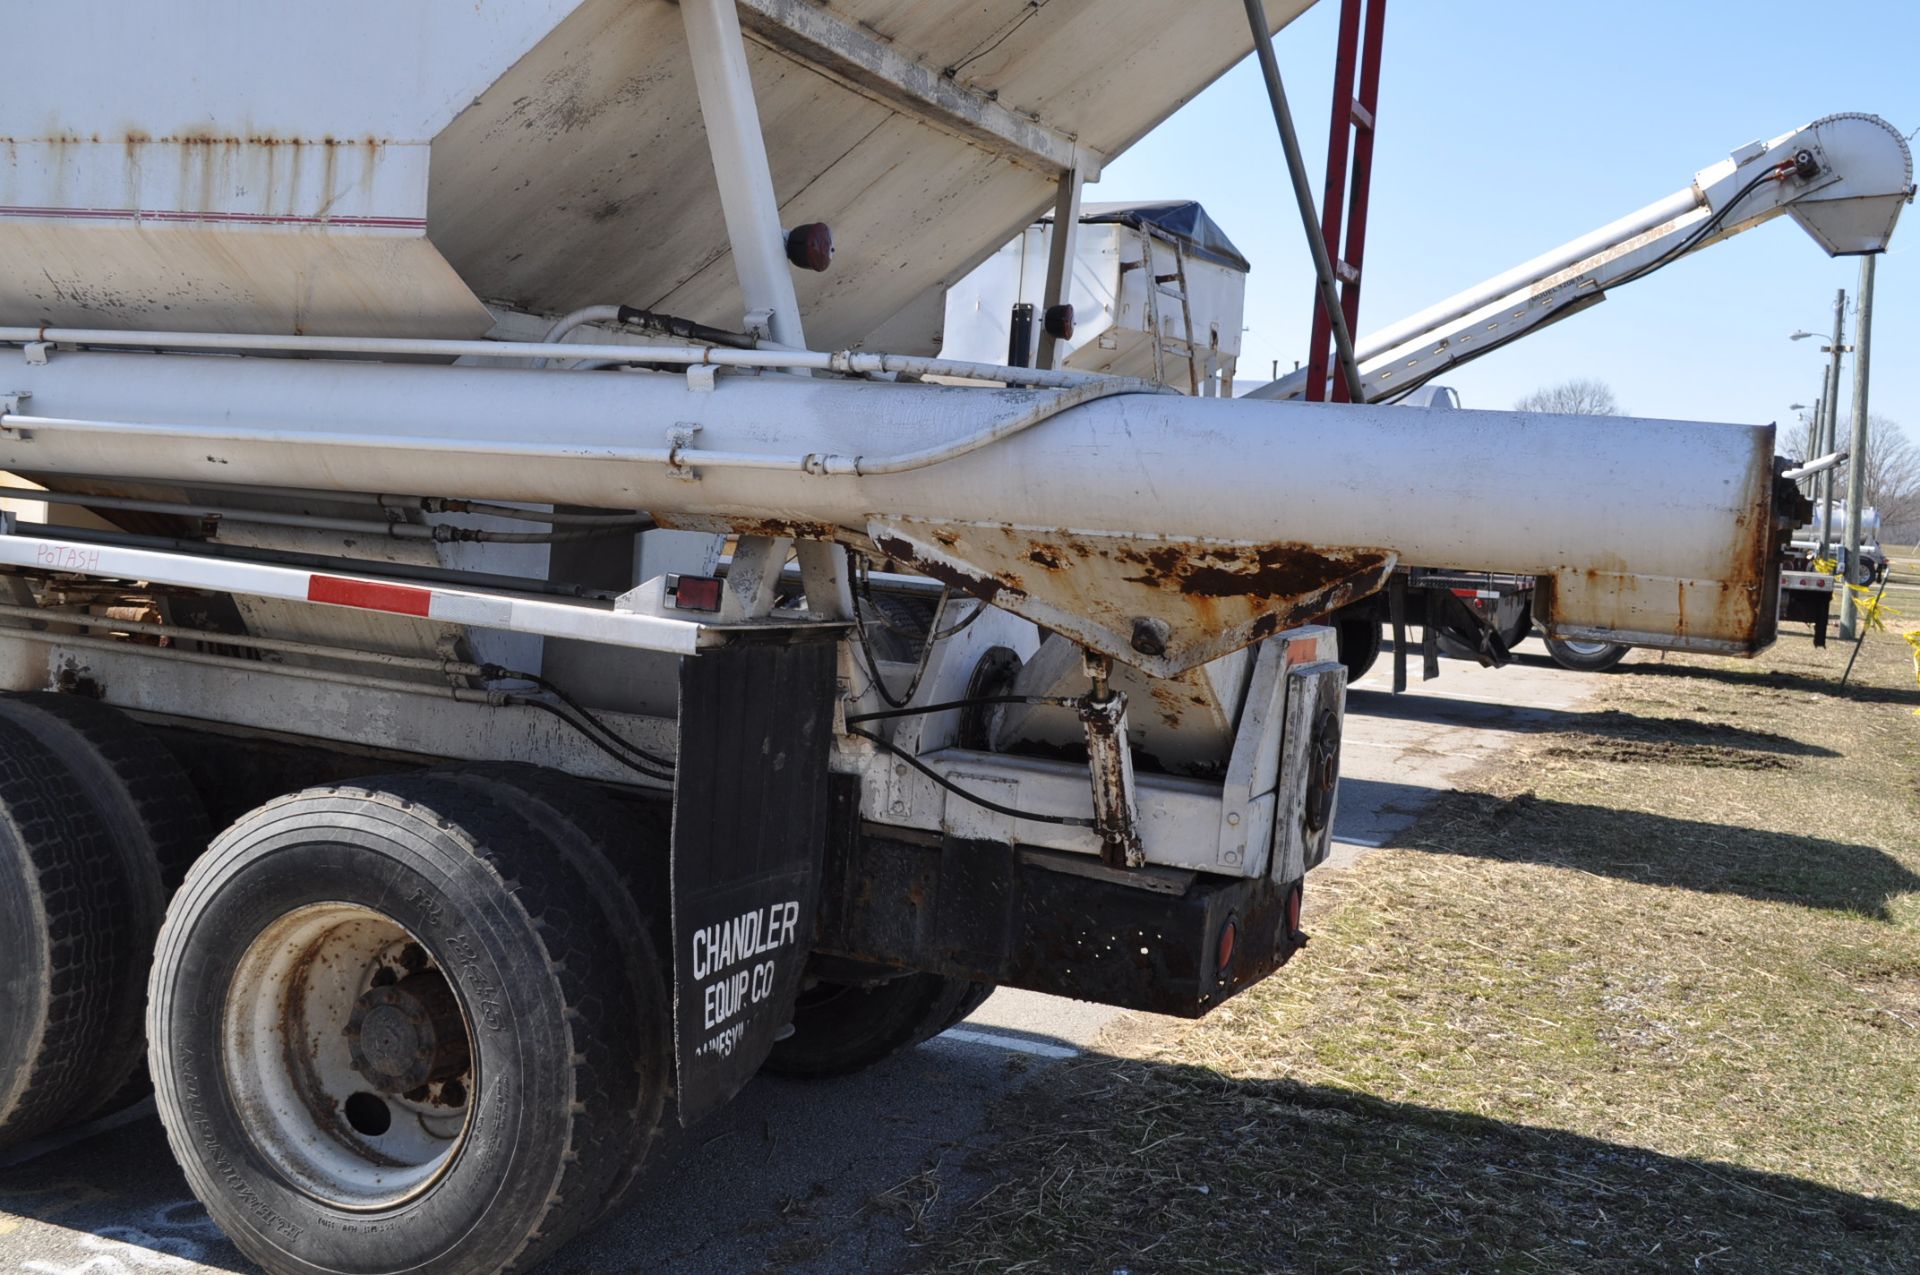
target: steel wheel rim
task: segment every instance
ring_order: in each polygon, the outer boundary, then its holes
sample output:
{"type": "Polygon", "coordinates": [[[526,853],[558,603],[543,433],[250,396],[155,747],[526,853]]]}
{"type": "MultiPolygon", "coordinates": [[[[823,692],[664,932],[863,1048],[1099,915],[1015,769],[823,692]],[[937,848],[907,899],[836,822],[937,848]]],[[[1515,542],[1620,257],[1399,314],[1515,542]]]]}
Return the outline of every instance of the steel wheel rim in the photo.
{"type": "MultiPolygon", "coordinates": [[[[365,1057],[386,1061],[415,1041],[388,1028],[418,1002],[407,998],[404,984],[417,974],[416,991],[446,978],[416,936],[386,914],[357,904],[330,902],[304,906],[278,919],[256,937],[235,967],[222,1014],[221,1043],[229,1091],[251,1142],[288,1183],[317,1200],[343,1210],[368,1211],[393,1208],[426,1192],[450,1170],[466,1143],[477,1104],[477,1063],[469,1061],[462,1072],[400,1093],[365,1057]],[[362,1032],[378,1042],[362,1049],[362,1032]]],[[[471,1054],[475,1034],[450,985],[446,1003],[455,1007],[435,1057],[443,1071],[450,1055],[471,1054]]]]}
{"type": "Polygon", "coordinates": [[[1595,640],[1563,640],[1561,644],[1568,651],[1579,656],[1591,658],[1600,656],[1611,650],[1614,644],[1595,640]]]}

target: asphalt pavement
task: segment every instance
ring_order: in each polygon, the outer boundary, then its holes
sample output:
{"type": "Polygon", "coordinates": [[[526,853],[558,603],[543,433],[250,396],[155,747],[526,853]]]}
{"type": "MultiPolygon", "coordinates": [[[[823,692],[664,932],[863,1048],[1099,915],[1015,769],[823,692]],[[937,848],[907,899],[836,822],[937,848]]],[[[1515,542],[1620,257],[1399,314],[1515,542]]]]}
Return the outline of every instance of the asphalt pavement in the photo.
{"type": "MultiPolygon", "coordinates": [[[[777,1272],[786,1275],[896,1271],[909,1265],[921,1229],[986,1188],[968,1161],[996,1135],[989,1118],[993,1105],[1039,1072],[1096,1045],[1119,1011],[1027,992],[1001,991],[957,1030],[857,1076],[821,1083],[758,1078],[727,1108],[690,1131],[673,1131],[662,1141],[631,1204],[542,1268],[553,1275],[668,1270],[689,1275],[777,1272]]],[[[0,1270],[50,1275],[134,1275],[254,1270],[218,1233],[188,1191],[149,1108],[65,1141],[0,1154],[0,1270]]],[[[1387,844],[1464,771],[1504,748],[1515,732],[1572,727],[1604,675],[1574,674],[1550,665],[1536,642],[1526,644],[1518,664],[1496,671],[1444,660],[1442,678],[1393,696],[1389,656],[1349,691],[1334,867],[1387,844]]]]}

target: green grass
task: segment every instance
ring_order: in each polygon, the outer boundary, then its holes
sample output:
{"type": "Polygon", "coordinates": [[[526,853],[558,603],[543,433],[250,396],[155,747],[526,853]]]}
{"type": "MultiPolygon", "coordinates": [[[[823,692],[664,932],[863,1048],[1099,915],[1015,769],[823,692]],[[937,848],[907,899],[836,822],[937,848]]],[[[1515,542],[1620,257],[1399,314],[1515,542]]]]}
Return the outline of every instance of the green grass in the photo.
{"type": "Polygon", "coordinates": [[[1050,1071],[1001,1115],[1011,1135],[985,1161],[999,1185],[932,1237],[929,1270],[1600,1272],[1920,1272],[1920,719],[1909,649],[1895,634],[1874,634],[1844,695],[1833,689],[1847,652],[1791,635],[1759,661],[1645,657],[1610,680],[1597,708],[1530,737],[1437,806],[1405,839],[1335,878],[1311,880],[1313,945],[1285,971],[1210,1016],[1050,1071]]]}

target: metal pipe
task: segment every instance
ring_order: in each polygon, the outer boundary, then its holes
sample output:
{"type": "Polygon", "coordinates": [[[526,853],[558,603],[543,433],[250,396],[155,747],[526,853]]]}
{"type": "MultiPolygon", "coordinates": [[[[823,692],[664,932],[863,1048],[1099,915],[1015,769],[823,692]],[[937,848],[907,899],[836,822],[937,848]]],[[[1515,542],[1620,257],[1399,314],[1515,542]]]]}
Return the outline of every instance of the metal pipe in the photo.
{"type": "MultiPolygon", "coordinates": [[[[1849,466],[1845,523],[1845,582],[1851,586],[1859,567],[1866,464],[1868,459],[1870,350],[1872,308],[1877,254],[1866,254],[1861,261],[1856,333],[1852,428],[1850,450],[1855,461],[1849,466]]],[[[1855,639],[1858,622],[1858,607],[1852,587],[1842,588],[1839,637],[1843,640],[1855,639]]]]}
{"type": "Polygon", "coordinates": [[[1576,445],[1579,419],[1468,412],[1424,413],[1350,404],[1334,429],[1323,410],[1302,405],[1114,394],[942,464],[891,475],[822,478],[798,466],[800,457],[861,457],[860,469],[904,451],[990,438],[1001,417],[1058,401],[1056,394],[739,376],[708,394],[673,376],[562,376],[532,370],[291,359],[169,358],[101,352],[17,365],[9,388],[78,418],[183,421],[183,432],[94,427],[0,432],[0,468],[33,476],[110,471],[167,479],[483,496],[494,501],[646,508],[666,527],[832,538],[858,546],[873,532],[911,540],[910,559],[955,559],[971,577],[1005,579],[1004,606],[1050,617],[1056,631],[1124,590],[1136,615],[1150,602],[1194,612],[1189,634],[1218,623],[1218,608],[1176,598],[1178,579],[1133,581],[1118,546],[1175,545],[1188,564],[1230,546],[1300,545],[1348,562],[1350,552],[1557,577],[1553,622],[1577,638],[1625,613],[1646,625],[1614,639],[1639,643],[1674,607],[1672,578],[1713,582],[1711,597],[1690,586],[1685,599],[1688,641],[1722,640],[1755,618],[1774,453],[1772,428],[1620,421],[1616,465],[1598,472],[1576,445]],[[695,474],[672,473],[670,433],[692,434],[696,445],[790,466],[780,471],[699,467],[698,451],[679,457],[695,474]],[[1434,513],[1435,509],[1496,490],[1512,508],[1499,536],[1434,513]],[[1085,531],[1072,571],[1048,572],[1025,556],[1037,526],[1063,548],[1085,531]],[[1622,543],[1620,491],[1649,518],[1622,543]],[[1356,483],[1382,499],[1355,503],[1356,483]]]}
{"type": "Polygon", "coordinates": [[[475,542],[542,544],[583,540],[614,534],[626,529],[628,524],[583,527],[545,532],[502,532],[437,524],[426,524],[395,521],[371,521],[234,508],[50,490],[34,490],[21,497],[37,502],[174,515],[196,519],[333,531],[444,543],[475,542]]]}
{"type": "MultiPolygon", "coordinates": [[[[764,369],[810,369],[853,375],[887,374],[942,377],[1038,388],[1067,388],[1092,382],[1125,382],[1142,392],[1166,392],[1148,381],[1061,370],[1013,367],[957,360],[849,350],[826,352],[797,349],[738,349],[704,346],[647,346],[580,344],[567,346],[569,359],[598,359],[622,364],[643,363],[764,369]]],[[[314,354],[359,354],[403,358],[539,359],[554,354],[547,343],[425,338],[373,338],[0,326],[0,343],[49,343],[137,349],[165,349],[314,354]]]]}
{"type": "Polygon", "coordinates": [[[681,0],[680,8],[704,131],[708,142],[735,272],[747,310],[768,312],[768,335],[779,345],[802,350],[806,342],[780,221],[780,206],[773,185],[735,0],[681,0]]]}
{"type": "Polygon", "coordinates": [[[608,591],[529,578],[401,562],[379,562],[299,552],[77,527],[61,527],[23,521],[15,525],[22,534],[53,536],[86,544],[155,550],[229,561],[300,567],[332,574],[382,576],[464,589],[510,591],[544,596],[609,601],[616,595],[608,591]]]}
{"type": "Polygon", "coordinates": [[[0,616],[145,634],[289,654],[398,667],[455,676],[478,677],[494,676],[532,681],[531,675],[464,662],[354,648],[335,648],[307,642],[210,631],[188,627],[81,614],[64,613],[53,609],[0,603],[0,616]]]}
{"type": "Polygon", "coordinates": [[[1841,451],[1824,455],[1809,461],[1797,467],[1783,471],[1781,477],[1790,480],[1816,475],[1831,470],[1848,459],[1850,453],[1841,451]]]}
{"type": "MultiPolygon", "coordinates": [[[[1330,320],[1339,368],[1354,403],[1365,401],[1352,337],[1341,305],[1329,249],[1320,231],[1310,184],[1278,68],[1262,0],[1245,0],[1245,7],[1303,225],[1312,256],[1320,300],[1330,320]]],[[[1311,369],[1311,375],[1323,375],[1320,369],[1311,369]]]]}
{"type": "MultiPolygon", "coordinates": [[[[552,324],[542,338],[542,343],[560,343],[571,332],[584,325],[599,322],[617,322],[622,307],[615,305],[594,305],[577,309],[563,316],[552,324]]],[[[535,369],[549,366],[549,358],[544,356],[533,361],[535,369]]]]}
{"type": "MultiPolygon", "coordinates": [[[[990,427],[949,443],[912,452],[872,458],[861,456],[823,456],[813,465],[815,458],[809,457],[808,473],[872,476],[905,473],[961,457],[1002,439],[1015,435],[1067,410],[1098,399],[1139,392],[1129,387],[1096,382],[1061,391],[1046,402],[1015,416],[1006,418],[990,427]]],[[[701,453],[690,453],[690,463],[702,464],[701,453]]]]}
{"type": "MultiPolygon", "coordinates": [[[[783,455],[674,447],[658,448],[600,447],[581,451],[579,458],[707,468],[796,471],[819,476],[868,476],[905,473],[957,458],[1024,431],[1074,407],[1103,398],[1160,390],[1125,378],[1097,378],[1060,391],[1042,403],[961,438],[934,447],[875,457],[821,453],[783,455]]],[[[142,434],[209,442],[270,442],[292,446],[365,444],[358,436],[229,427],[217,428],[150,422],[105,421],[0,413],[0,429],[142,434]]],[[[548,444],[467,439],[409,440],[408,449],[472,454],[550,456],[548,444]]],[[[546,543],[554,539],[579,539],[599,531],[555,532],[524,539],[513,533],[470,532],[459,536],[421,538],[480,539],[504,542],[546,543]]],[[[203,512],[192,506],[170,506],[153,512],[203,512]]],[[[369,534],[386,534],[387,524],[366,524],[369,534]]],[[[272,515],[268,520],[303,516],[272,515]]]]}
{"type": "Polygon", "coordinates": [[[466,513],[560,525],[649,527],[652,518],[639,512],[594,514],[522,507],[485,501],[460,498],[368,492],[334,491],[312,488],[241,484],[199,480],[188,482],[166,479],[148,479],[130,475],[69,475],[79,483],[122,484],[171,487],[182,486],[197,490],[229,492],[260,498],[321,501],[331,503],[368,503],[382,510],[442,513],[466,513]]]}
{"type": "Polygon", "coordinates": [[[281,664],[266,665],[241,658],[135,644],[107,638],[78,635],[61,635],[10,625],[0,625],[0,631],[12,632],[34,641],[53,645],[106,650],[211,667],[270,673],[346,685],[364,689],[447,697],[463,702],[501,706],[519,698],[508,692],[449,686],[432,686],[422,683],[367,676],[364,672],[332,670],[281,664]]]}
{"type": "MultiPolygon", "coordinates": [[[[1076,258],[1084,179],[1082,170],[1077,166],[1062,173],[1058,180],[1042,307],[1042,328],[1038,349],[1037,366],[1046,369],[1056,368],[1061,357],[1059,348],[1063,343],[1054,334],[1050,317],[1058,306],[1071,304],[1072,273],[1076,258]]],[[[1150,247],[1145,274],[1146,286],[1155,288],[1150,247]]],[[[1154,333],[1153,340],[1161,340],[1161,334],[1154,333]]]]}

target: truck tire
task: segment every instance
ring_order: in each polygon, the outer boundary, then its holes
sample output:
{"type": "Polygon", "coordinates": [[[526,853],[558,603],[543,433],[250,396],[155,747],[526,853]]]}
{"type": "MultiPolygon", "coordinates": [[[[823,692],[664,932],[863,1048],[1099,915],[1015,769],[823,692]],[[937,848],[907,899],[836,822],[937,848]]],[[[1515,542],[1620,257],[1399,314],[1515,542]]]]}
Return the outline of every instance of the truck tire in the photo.
{"type": "Polygon", "coordinates": [[[608,1193],[597,1216],[602,1217],[618,1208],[637,1178],[660,1121],[670,1081],[670,1013],[659,950],[671,950],[666,888],[667,827],[615,802],[591,784],[536,766],[511,763],[462,765],[437,771],[510,808],[531,824],[545,831],[566,864],[588,884],[620,954],[625,995],[620,1009],[641,1032],[631,1076],[625,1077],[621,1098],[641,1139],[608,1193]]]}
{"type": "Polygon", "coordinates": [[[855,1073],[936,1036],[965,1016],[961,1009],[976,992],[977,984],[932,974],[915,973],[871,983],[848,983],[823,980],[803,991],[796,1006],[792,1034],[776,1043],[763,1069],[773,1074],[797,1078],[827,1078],[855,1073]]]}
{"type": "Polygon", "coordinates": [[[643,1042],[665,1027],[635,1022],[608,912],[553,838],[501,801],[445,775],[423,774],[314,789],[269,802],[224,832],[190,872],[159,935],[149,1006],[150,1063],[159,1113],[190,1186],[234,1244],[272,1275],[371,1275],[416,1270],[472,1275],[525,1270],[592,1221],[644,1141],[629,1095],[643,1042]]]}
{"type": "Polygon", "coordinates": [[[1366,675],[1376,663],[1384,644],[1384,623],[1377,608],[1369,606],[1358,614],[1338,617],[1336,622],[1341,662],[1346,666],[1348,686],[1353,685],[1366,675]]]}
{"type": "Polygon", "coordinates": [[[1573,671],[1594,672],[1609,671],[1619,664],[1631,648],[1626,645],[1596,641],[1564,640],[1546,637],[1545,642],[1550,657],[1562,667],[1573,671]]]}
{"type": "Polygon", "coordinates": [[[992,983],[969,984],[969,991],[956,1007],[941,1030],[945,1031],[957,1026],[983,1005],[998,989],[998,984],[992,983]]]}
{"type": "Polygon", "coordinates": [[[180,764],[146,730],[116,710],[96,701],[69,695],[32,693],[0,695],[0,716],[28,732],[56,756],[107,830],[128,903],[119,920],[121,965],[102,981],[109,1003],[105,1038],[93,1058],[86,1089],[96,1097],[68,1114],[70,1122],[79,1123],[106,1110],[128,1105],[146,1092],[144,1019],[147,979],[154,943],[170,896],[211,837],[205,814],[180,764]]]}
{"type": "Polygon", "coordinates": [[[58,757],[21,728],[0,719],[0,1147],[20,1142],[56,1127],[76,1110],[96,1103],[94,1064],[108,1040],[112,1014],[111,988],[130,945],[124,921],[129,901],[111,836],[58,757]]]}

